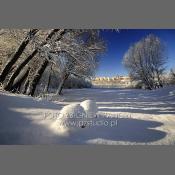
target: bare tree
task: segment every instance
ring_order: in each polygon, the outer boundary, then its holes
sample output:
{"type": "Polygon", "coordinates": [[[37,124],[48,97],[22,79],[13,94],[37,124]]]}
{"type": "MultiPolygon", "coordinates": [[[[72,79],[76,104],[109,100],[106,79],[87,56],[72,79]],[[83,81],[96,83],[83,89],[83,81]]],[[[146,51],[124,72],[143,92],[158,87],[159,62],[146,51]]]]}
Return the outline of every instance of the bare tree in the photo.
{"type": "Polygon", "coordinates": [[[7,84],[4,88],[6,90],[11,90],[13,83],[15,79],[19,74],[22,69],[24,68],[27,63],[32,60],[34,56],[38,53],[40,48],[47,44],[49,41],[50,40],[55,36],[57,32],[61,33],[62,31],[62,33],[66,31],[65,30],[55,29],[51,30],[51,31],[46,38],[44,42],[43,42],[38,46],[37,47],[32,53],[33,54],[31,54],[19,64],[14,72],[11,76],[7,84]]]}
{"type": "MultiPolygon", "coordinates": [[[[9,80],[4,82],[4,89],[12,92],[19,91],[26,94],[30,95],[34,95],[35,90],[44,72],[49,65],[54,63],[55,67],[59,73],[61,78],[59,89],[60,94],[66,79],[71,75],[79,77],[84,77],[92,76],[96,66],[98,60],[96,55],[104,50],[104,42],[99,39],[98,30],[81,30],[53,29],[42,33],[42,31],[38,32],[38,33],[33,40],[34,33],[28,41],[25,36],[17,51],[20,50],[20,54],[18,54],[18,58],[16,57],[12,59],[14,61],[9,61],[2,72],[2,76],[8,67],[7,65],[12,66],[10,70],[6,72],[6,76],[4,80],[9,80]],[[43,34],[48,36],[41,38],[45,38],[44,41],[39,40],[39,43],[36,38],[43,34]],[[12,72],[11,70],[14,65],[16,66],[12,72]],[[32,40],[31,44],[27,47],[28,43],[32,40]],[[35,64],[35,60],[39,60],[39,62],[35,64]],[[26,40],[27,40],[27,44],[25,46],[24,44],[26,40]],[[18,60],[21,55],[22,58],[18,60]]],[[[49,76],[47,90],[51,80],[51,76],[49,76]]]]}
{"type": "Polygon", "coordinates": [[[73,38],[66,38],[66,41],[62,41],[64,42],[58,47],[63,51],[64,51],[63,55],[59,55],[63,58],[56,59],[62,62],[61,63],[57,64],[62,66],[62,67],[58,69],[60,70],[61,80],[56,94],[59,95],[61,94],[62,90],[66,80],[68,79],[70,75],[73,75],[78,77],[89,78],[94,75],[98,62],[98,54],[103,52],[105,50],[105,46],[104,43],[99,36],[97,30],[92,30],[87,31],[84,31],[78,35],[78,43],[77,41],[77,37],[73,36],[73,38]],[[84,35],[86,35],[86,39],[84,41],[84,35]],[[63,63],[65,64],[60,64],[63,63]]]}
{"type": "MultiPolygon", "coordinates": [[[[49,43],[43,47],[40,53],[40,54],[45,59],[33,77],[33,79],[29,84],[29,86],[27,92],[28,95],[34,95],[34,94],[36,87],[40,80],[45,70],[49,64],[49,62],[53,62],[57,65],[58,69],[59,70],[63,70],[65,71],[61,71],[62,79],[63,80],[59,83],[62,84],[59,89],[62,89],[63,86],[65,81],[69,76],[71,74],[79,74],[76,72],[72,70],[78,70],[78,65],[82,67],[85,67],[88,59],[87,58],[91,59],[95,56],[96,52],[100,52],[102,50],[101,45],[102,47],[102,42],[97,42],[97,30],[70,30],[72,31],[66,33],[61,37],[55,41],[49,43]],[[62,59],[60,59],[60,54],[62,54],[67,55],[62,59]],[[84,34],[86,34],[86,32],[89,36],[85,39],[84,38],[84,34]],[[68,68],[72,67],[71,68],[72,71],[67,72],[68,68]],[[83,38],[82,40],[82,36],[83,34],[83,38]],[[65,68],[65,64],[66,62],[66,66],[65,68]],[[96,39],[95,37],[96,34],[96,39]]],[[[78,76],[81,74],[77,75],[78,76]]]]}
{"type": "Polygon", "coordinates": [[[67,30],[63,29],[61,30],[59,30],[58,34],[54,40],[50,40],[50,43],[49,43],[45,45],[44,44],[42,48],[40,48],[41,55],[42,54],[44,53],[44,56],[41,57],[43,57],[43,61],[42,63],[36,71],[36,72],[33,77],[33,78],[29,83],[28,88],[26,93],[33,96],[37,85],[39,82],[45,70],[49,64],[49,60],[50,62],[52,58],[49,52],[50,52],[49,46],[50,47],[51,43],[59,42],[59,39],[60,41],[62,37],[66,34],[67,30]]]}
{"type": "Polygon", "coordinates": [[[33,39],[33,36],[40,30],[36,29],[31,29],[27,34],[25,38],[23,40],[20,45],[17,49],[15,53],[12,57],[6,64],[0,75],[0,82],[3,83],[3,82],[10,71],[12,67],[16,62],[22,54],[24,51],[29,42],[33,39]]]}
{"type": "Polygon", "coordinates": [[[136,43],[132,46],[129,49],[125,54],[123,60],[123,62],[125,66],[128,70],[130,75],[133,80],[141,81],[145,86],[146,88],[151,90],[151,89],[159,87],[163,87],[163,83],[162,82],[161,77],[165,69],[165,65],[167,57],[166,57],[165,53],[165,49],[164,45],[159,38],[153,35],[148,35],[147,37],[143,39],[136,43]]]}

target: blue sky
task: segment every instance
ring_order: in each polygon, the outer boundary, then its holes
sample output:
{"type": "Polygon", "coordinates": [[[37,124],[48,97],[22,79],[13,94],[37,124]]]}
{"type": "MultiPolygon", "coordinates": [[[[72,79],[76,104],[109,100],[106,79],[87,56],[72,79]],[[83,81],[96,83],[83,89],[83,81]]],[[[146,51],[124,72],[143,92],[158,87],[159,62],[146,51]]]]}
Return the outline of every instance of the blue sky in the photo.
{"type": "Polygon", "coordinates": [[[122,29],[118,31],[120,32],[110,30],[106,30],[100,31],[100,34],[102,38],[106,41],[107,47],[107,51],[102,55],[100,59],[100,63],[96,73],[96,76],[106,76],[111,77],[117,75],[127,75],[127,71],[122,64],[122,59],[124,54],[132,44],[138,41],[149,34],[153,34],[159,37],[165,44],[167,52],[168,60],[166,67],[169,69],[173,67],[175,67],[175,29],[122,29]]]}

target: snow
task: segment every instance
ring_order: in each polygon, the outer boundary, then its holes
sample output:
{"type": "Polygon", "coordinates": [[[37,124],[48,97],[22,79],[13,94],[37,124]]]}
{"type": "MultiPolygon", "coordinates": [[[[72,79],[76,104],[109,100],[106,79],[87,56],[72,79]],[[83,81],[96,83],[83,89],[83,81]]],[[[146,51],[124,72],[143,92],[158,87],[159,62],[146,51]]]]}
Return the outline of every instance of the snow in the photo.
{"type": "Polygon", "coordinates": [[[91,100],[86,100],[80,103],[80,104],[84,109],[86,113],[88,118],[92,118],[96,117],[98,110],[97,106],[95,101],[91,100]]]}
{"type": "MultiPolygon", "coordinates": [[[[53,102],[42,99],[34,98],[22,95],[9,93],[0,91],[0,144],[93,144],[122,145],[133,145],[137,144],[142,145],[147,145],[151,144],[156,145],[166,145],[175,144],[175,94],[174,96],[175,87],[172,86],[167,87],[151,91],[138,89],[72,89],[64,90],[64,95],[60,97],[55,98],[53,102]],[[69,119],[60,116],[64,114],[77,113],[80,109],[80,113],[84,113],[80,105],[84,100],[91,100],[97,103],[98,109],[98,117],[91,120],[85,128],[65,126],[63,128],[59,123],[59,121],[68,121],[69,119]]],[[[75,117],[70,120],[76,120],[75,117]]]]}
{"type": "Polygon", "coordinates": [[[78,128],[81,128],[85,123],[86,113],[82,107],[78,104],[69,104],[71,105],[66,105],[60,112],[58,117],[54,123],[53,123],[52,127],[56,129],[58,134],[67,135],[70,133],[68,132],[72,132],[72,130],[74,130],[78,128]]]}
{"type": "Polygon", "coordinates": [[[175,89],[174,91],[170,91],[169,94],[171,96],[175,96],[175,89]]]}

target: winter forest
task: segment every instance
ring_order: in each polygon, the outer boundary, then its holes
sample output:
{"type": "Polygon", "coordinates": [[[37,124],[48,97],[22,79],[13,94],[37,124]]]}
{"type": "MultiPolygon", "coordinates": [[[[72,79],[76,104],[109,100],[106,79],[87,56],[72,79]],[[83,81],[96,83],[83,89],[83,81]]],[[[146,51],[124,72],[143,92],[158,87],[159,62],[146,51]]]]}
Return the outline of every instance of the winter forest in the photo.
{"type": "Polygon", "coordinates": [[[175,44],[175,30],[129,29],[37,29],[0,29],[0,144],[12,145],[27,144],[76,144],[135,145],[175,145],[175,44]]]}

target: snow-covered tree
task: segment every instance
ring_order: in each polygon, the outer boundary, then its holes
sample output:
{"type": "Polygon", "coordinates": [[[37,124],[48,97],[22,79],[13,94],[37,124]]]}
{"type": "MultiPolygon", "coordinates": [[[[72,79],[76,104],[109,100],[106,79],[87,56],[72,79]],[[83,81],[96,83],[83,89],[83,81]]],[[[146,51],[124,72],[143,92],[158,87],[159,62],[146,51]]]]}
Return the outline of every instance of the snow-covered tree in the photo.
{"type": "Polygon", "coordinates": [[[127,68],[132,79],[140,81],[144,84],[146,88],[151,89],[159,87],[162,87],[163,85],[161,78],[162,75],[165,69],[165,65],[167,57],[166,57],[164,44],[162,42],[159,38],[153,35],[148,35],[147,37],[143,39],[131,46],[127,52],[125,54],[123,58],[123,62],[126,68],[127,68]]]}
{"type": "MultiPolygon", "coordinates": [[[[40,72],[36,72],[36,76],[33,77],[38,77],[38,74],[40,78],[41,78],[44,71],[50,62],[54,63],[57,67],[57,69],[59,72],[61,81],[60,81],[57,93],[60,94],[64,85],[65,82],[71,74],[80,77],[89,77],[93,75],[94,70],[95,70],[98,59],[97,58],[98,53],[102,52],[105,48],[104,43],[100,38],[98,34],[98,30],[71,30],[65,34],[60,39],[53,42],[52,41],[43,47],[40,53],[41,57],[45,58],[45,59],[38,70],[40,72]]],[[[28,89],[27,95],[28,94],[32,96],[34,92],[39,81],[39,77],[36,82],[35,80],[31,83],[35,82],[35,88],[32,84],[34,90],[32,91],[28,89]]]]}
{"type": "Polygon", "coordinates": [[[13,66],[17,61],[22,54],[29,43],[33,38],[35,35],[39,30],[37,29],[30,29],[27,33],[23,40],[22,41],[19,45],[19,47],[18,47],[13,55],[8,61],[2,70],[0,76],[0,82],[3,83],[8,74],[11,70],[13,66]]]}
{"type": "Polygon", "coordinates": [[[44,41],[41,43],[37,42],[37,45],[35,42],[35,47],[36,47],[30,55],[25,58],[22,62],[17,65],[17,67],[14,72],[11,76],[6,86],[5,87],[6,90],[10,90],[12,89],[15,78],[19,75],[21,70],[36,56],[39,52],[40,51],[39,49],[46,45],[48,42],[48,41],[52,39],[52,37],[56,35],[59,31],[59,29],[54,29],[48,32],[49,33],[45,40],[46,41],[44,41]]]}
{"type": "MultiPolygon", "coordinates": [[[[70,75],[86,78],[92,76],[96,67],[98,60],[98,54],[104,50],[104,42],[100,39],[98,30],[80,29],[81,30],[61,29],[39,30],[37,29],[25,29],[17,32],[12,30],[10,31],[13,37],[19,38],[18,32],[21,37],[25,30],[25,35],[23,35],[23,39],[17,44],[16,49],[11,58],[7,59],[6,63],[4,67],[1,72],[0,76],[3,84],[4,89],[13,92],[18,91],[29,95],[33,95],[38,84],[48,66],[53,65],[54,71],[59,72],[59,76],[61,81],[59,83],[60,85],[58,89],[62,89],[65,81],[70,75]]],[[[4,35],[5,30],[1,30],[0,35],[4,35]]],[[[51,75],[48,79],[47,85],[51,80],[51,75]]]]}
{"type": "Polygon", "coordinates": [[[78,76],[76,77],[90,78],[94,75],[96,68],[98,64],[98,54],[104,51],[105,48],[104,43],[100,38],[97,30],[92,30],[86,31],[77,31],[80,33],[73,33],[68,36],[64,37],[63,43],[59,43],[58,46],[61,49],[62,53],[61,55],[62,59],[58,59],[59,61],[61,60],[62,64],[60,63],[58,64],[63,66],[60,69],[61,81],[58,88],[57,93],[57,94],[61,94],[61,92],[65,82],[68,78],[71,75],[78,76]]]}

